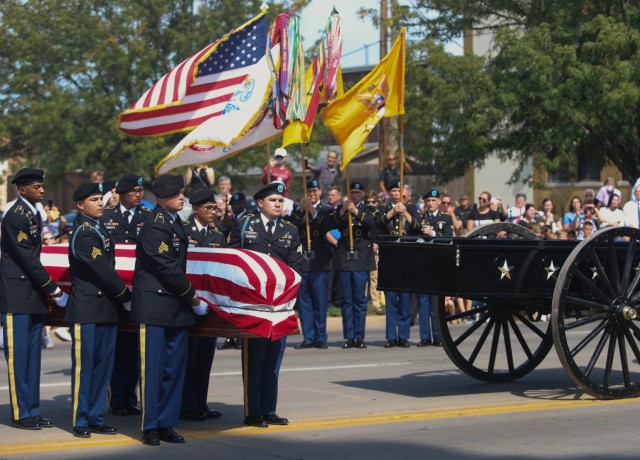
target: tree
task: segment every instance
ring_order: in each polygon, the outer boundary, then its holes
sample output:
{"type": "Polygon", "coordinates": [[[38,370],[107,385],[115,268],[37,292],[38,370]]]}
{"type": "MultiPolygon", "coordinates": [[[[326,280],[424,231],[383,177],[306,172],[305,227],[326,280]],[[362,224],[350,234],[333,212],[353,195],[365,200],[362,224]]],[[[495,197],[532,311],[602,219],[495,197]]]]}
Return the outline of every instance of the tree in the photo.
{"type": "MultiPolygon", "coordinates": [[[[633,183],[640,174],[640,8],[623,0],[618,2],[569,0],[564,2],[501,0],[421,0],[415,2],[406,19],[413,36],[424,36],[426,40],[413,46],[414,69],[408,72],[407,134],[413,153],[434,161],[441,181],[463,174],[465,168],[472,164],[479,165],[487,155],[497,152],[501,157],[519,160],[521,165],[531,158],[538,169],[550,171],[567,168],[575,175],[577,156],[587,157],[599,164],[611,163],[618,167],[624,178],[633,183]],[[491,56],[446,56],[434,43],[461,36],[466,31],[495,33],[495,47],[491,56]]],[[[519,178],[520,170],[514,172],[513,180],[519,178]]]]}
{"type": "MultiPolygon", "coordinates": [[[[116,177],[128,171],[151,175],[155,165],[178,141],[183,134],[152,138],[135,138],[124,135],[117,128],[118,114],[130,106],[156,81],[181,61],[260,11],[261,0],[64,0],[5,0],[0,5],[0,99],[0,157],[22,157],[29,164],[46,168],[49,176],[58,177],[71,169],[105,168],[108,177],[116,177]]],[[[268,17],[273,18],[284,9],[282,2],[272,2],[268,17]]],[[[304,7],[309,0],[296,0],[288,6],[294,11],[304,7]]]]}

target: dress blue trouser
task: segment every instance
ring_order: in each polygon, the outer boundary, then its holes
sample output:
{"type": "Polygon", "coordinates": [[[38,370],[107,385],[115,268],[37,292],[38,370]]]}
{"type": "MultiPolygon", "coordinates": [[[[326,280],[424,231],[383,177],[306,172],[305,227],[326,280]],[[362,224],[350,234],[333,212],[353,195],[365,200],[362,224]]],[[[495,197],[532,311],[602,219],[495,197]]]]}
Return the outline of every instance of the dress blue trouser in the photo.
{"type": "Polygon", "coordinates": [[[117,324],[77,324],[70,324],[71,333],[73,340],[71,352],[72,356],[72,414],[74,427],[85,427],[89,425],[96,425],[100,426],[104,424],[104,410],[107,398],[107,392],[113,368],[117,330],[117,324]]]}
{"type": "Polygon", "coordinates": [[[244,393],[244,416],[270,415],[275,414],[277,404],[279,371],[286,346],[286,336],[274,341],[264,338],[243,339],[242,358],[244,393]]]}
{"type": "Polygon", "coordinates": [[[369,278],[369,272],[365,271],[357,272],[339,271],[339,276],[343,291],[342,313],[343,329],[343,334],[345,339],[364,339],[367,308],[366,285],[369,278]]]}
{"type": "Polygon", "coordinates": [[[327,285],[327,272],[323,271],[303,272],[300,288],[298,295],[298,306],[303,335],[305,342],[327,342],[326,324],[328,296],[327,285]]]}
{"type": "Polygon", "coordinates": [[[411,311],[411,293],[402,293],[394,291],[385,291],[386,309],[386,336],[387,340],[408,340],[410,333],[411,311]]]}
{"type": "Polygon", "coordinates": [[[43,315],[38,315],[3,313],[2,316],[4,347],[4,353],[7,363],[9,382],[10,404],[12,421],[40,415],[39,409],[40,399],[40,379],[43,315]]]}
{"type": "Polygon", "coordinates": [[[180,413],[181,399],[186,369],[188,345],[188,327],[165,327],[139,324],[140,346],[141,380],[142,416],[143,430],[171,427],[177,425],[180,413]]]}
{"type": "Polygon", "coordinates": [[[420,294],[417,298],[418,304],[419,327],[420,337],[421,340],[430,340],[439,341],[436,324],[435,310],[437,307],[437,301],[438,297],[424,294],[420,294]]]}
{"type": "Polygon", "coordinates": [[[182,397],[181,412],[186,413],[190,413],[207,410],[207,401],[211,370],[216,348],[217,337],[210,337],[190,336],[188,342],[188,349],[186,373],[182,397]]]}
{"type": "Polygon", "coordinates": [[[117,335],[115,353],[114,367],[110,384],[110,407],[113,409],[119,409],[137,406],[138,401],[136,391],[139,379],[139,374],[140,368],[138,351],[138,335],[134,332],[127,332],[119,331],[117,335]]]}

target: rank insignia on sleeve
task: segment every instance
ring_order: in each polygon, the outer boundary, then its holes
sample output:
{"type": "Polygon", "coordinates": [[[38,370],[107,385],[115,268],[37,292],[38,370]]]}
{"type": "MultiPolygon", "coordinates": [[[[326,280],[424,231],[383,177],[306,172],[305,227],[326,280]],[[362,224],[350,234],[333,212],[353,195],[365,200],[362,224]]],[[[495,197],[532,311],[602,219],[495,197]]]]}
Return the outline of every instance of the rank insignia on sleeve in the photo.
{"type": "Polygon", "coordinates": [[[164,252],[168,252],[169,250],[169,248],[165,242],[161,242],[161,243],[158,249],[158,253],[161,254],[164,252]]]}
{"type": "Polygon", "coordinates": [[[97,257],[102,256],[102,254],[101,250],[96,247],[93,247],[91,255],[91,256],[94,261],[97,257]]]}
{"type": "Polygon", "coordinates": [[[24,240],[27,240],[28,238],[27,234],[25,233],[21,230],[18,235],[17,238],[18,243],[20,243],[24,240]]]}

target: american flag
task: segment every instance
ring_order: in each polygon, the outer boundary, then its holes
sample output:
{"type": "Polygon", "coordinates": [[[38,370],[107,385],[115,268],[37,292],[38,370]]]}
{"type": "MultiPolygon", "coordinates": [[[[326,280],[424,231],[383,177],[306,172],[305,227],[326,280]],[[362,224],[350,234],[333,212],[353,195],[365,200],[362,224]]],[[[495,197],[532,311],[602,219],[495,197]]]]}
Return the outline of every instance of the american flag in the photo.
{"type": "Polygon", "coordinates": [[[159,135],[191,130],[210,118],[219,116],[232,109],[228,104],[235,93],[248,84],[248,79],[266,53],[266,18],[264,11],[239,28],[234,30],[184,61],[174,69],[165,75],[156,83],[129,109],[121,114],[119,128],[125,133],[138,136],[159,135]]]}
{"type": "MultiPolygon", "coordinates": [[[[259,336],[276,340],[297,330],[297,320],[293,309],[301,279],[299,275],[285,264],[264,254],[242,249],[210,248],[190,248],[188,252],[187,275],[197,292],[198,296],[209,304],[214,314],[242,330],[259,336]]],[[[70,288],[70,282],[67,244],[42,247],[41,261],[53,279],[67,292],[70,288]]],[[[116,245],[116,270],[127,285],[131,286],[135,267],[135,245],[116,245]]]]}

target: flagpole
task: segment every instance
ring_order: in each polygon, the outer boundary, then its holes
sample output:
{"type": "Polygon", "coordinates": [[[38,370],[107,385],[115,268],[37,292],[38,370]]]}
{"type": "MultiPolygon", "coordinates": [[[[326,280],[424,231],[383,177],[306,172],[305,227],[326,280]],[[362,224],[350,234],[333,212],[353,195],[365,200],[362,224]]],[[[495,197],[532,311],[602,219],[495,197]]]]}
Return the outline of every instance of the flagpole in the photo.
{"type": "MultiPolygon", "coordinates": [[[[404,114],[400,114],[399,117],[400,158],[400,200],[403,205],[404,177],[404,160],[405,162],[404,153],[404,114]]],[[[404,215],[400,214],[398,218],[399,227],[398,225],[399,236],[403,236],[403,219],[404,215]]]]}
{"type": "MultiPolygon", "coordinates": [[[[349,244],[349,251],[353,256],[354,250],[353,234],[352,221],[352,216],[351,212],[347,208],[348,218],[349,244]]],[[[348,163],[345,169],[346,193],[350,201],[350,182],[349,167],[348,163]]]]}
{"type": "MultiPolygon", "coordinates": [[[[303,191],[303,195],[306,199],[307,195],[307,180],[305,163],[304,148],[304,144],[300,144],[301,159],[302,171],[303,191]]],[[[307,242],[307,252],[310,253],[311,251],[311,242],[310,231],[309,212],[305,207],[306,238],[307,242]]]]}

